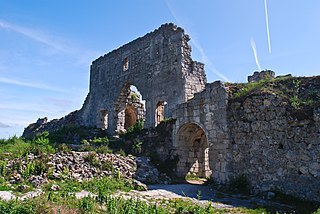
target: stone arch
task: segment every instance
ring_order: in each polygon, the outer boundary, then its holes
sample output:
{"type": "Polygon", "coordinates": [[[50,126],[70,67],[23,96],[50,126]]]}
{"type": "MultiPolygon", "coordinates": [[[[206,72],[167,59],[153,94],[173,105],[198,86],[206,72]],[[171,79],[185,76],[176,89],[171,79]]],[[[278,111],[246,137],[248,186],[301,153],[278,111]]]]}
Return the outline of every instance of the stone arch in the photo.
{"type": "Polygon", "coordinates": [[[176,134],[176,148],[177,148],[176,152],[179,156],[179,161],[177,167],[177,175],[180,177],[184,177],[188,175],[192,175],[203,178],[208,178],[211,176],[212,172],[210,168],[209,161],[209,145],[207,136],[204,129],[199,125],[193,122],[189,122],[181,126],[176,134]]]}
{"type": "Polygon", "coordinates": [[[191,50],[188,44],[189,36],[185,34],[183,29],[171,24],[165,24],[156,30],[118,48],[93,61],[90,67],[90,86],[89,93],[81,110],[80,109],[81,124],[88,126],[94,126],[99,127],[100,123],[99,113],[102,108],[108,110],[108,127],[106,131],[110,134],[116,134],[124,130],[124,121],[125,116],[126,100],[124,86],[127,83],[134,85],[139,89],[145,101],[145,117],[144,128],[150,128],[156,126],[155,113],[158,101],[167,101],[166,117],[172,117],[172,113],[176,106],[192,98],[194,94],[203,90],[206,83],[206,77],[203,64],[192,60],[191,55],[191,50]]]}
{"type": "Polygon", "coordinates": [[[131,90],[132,86],[134,86],[134,88],[138,88],[136,86],[132,85],[128,82],[123,85],[123,86],[116,103],[115,104],[115,118],[117,121],[116,132],[118,133],[125,132],[128,128],[132,126],[140,119],[144,119],[145,115],[144,105],[141,101],[141,97],[140,99],[141,94],[133,91],[131,90]]]}

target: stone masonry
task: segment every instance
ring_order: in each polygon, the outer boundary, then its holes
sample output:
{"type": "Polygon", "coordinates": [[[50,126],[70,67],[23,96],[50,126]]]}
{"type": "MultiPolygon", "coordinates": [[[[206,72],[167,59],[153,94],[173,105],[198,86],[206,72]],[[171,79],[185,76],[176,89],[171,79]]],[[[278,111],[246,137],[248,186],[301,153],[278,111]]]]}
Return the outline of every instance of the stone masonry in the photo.
{"type": "Polygon", "coordinates": [[[165,24],[158,29],[119,48],[99,58],[92,63],[90,74],[90,91],[80,112],[82,124],[86,126],[94,126],[106,128],[107,132],[111,134],[117,133],[125,131],[125,113],[128,103],[126,98],[130,91],[130,86],[135,86],[141,94],[144,101],[145,99],[145,128],[153,127],[160,122],[156,118],[168,118],[172,116],[172,112],[178,104],[182,103],[193,97],[193,94],[203,90],[206,83],[206,78],[203,64],[196,62],[191,59],[191,48],[188,44],[189,36],[184,33],[184,30],[172,24],[165,24]],[[163,116],[156,116],[156,111],[160,104],[164,106],[163,116]],[[101,122],[105,117],[106,121],[101,122]]]}
{"type": "MultiPolygon", "coordinates": [[[[93,61],[90,72],[90,89],[83,106],[79,111],[73,112],[62,119],[53,121],[41,120],[25,129],[24,136],[30,136],[46,130],[54,130],[67,125],[98,127],[105,130],[110,134],[115,134],[123,132],[141,118],[145,120],[145,128],[155,127],[163,119],[172,117],[175,121],[172,132],[172,147],[175,154],[179,156],[179,160],[176,170],[176,176],[183,177],[190,175],[205,177],[212,177],[216,182],[225,183],[232,179],[244,175],[249,179],[253,193],[261,193],[271,191],[278,191],[305,199],[320,202],[320,107],[318,101],[320,97],[320,77],[309,78],[309,85],[299,88],[300,81],[291,82],[295,88],[294,93],[306,90],[311,86],[309,96],[315,100],[314,105],[310,105],[306,112],[294,113],[292,105],[288,99],[280,93],[275,93],[269,90],[241,99],[234,99],[230,94],[232,84],[225,84],[220,81],[207,84],[203,64],[192,60],[191,55],[191,48],[188,44],[189,36],[185,34],[183,29],[171,24],[165,24],[158,29],[119,48],[93,61]],[[135,86],[141,94],[142,98],[131,90],[131,86],[135,86]]],[[[258,82],[264,78],[272,79],[276,74],[272,71],[256,72],[248,78],[249,82],[258,82]]],[[[290,99],[296,106],[303,104],[297,94],[290,99]]]]}

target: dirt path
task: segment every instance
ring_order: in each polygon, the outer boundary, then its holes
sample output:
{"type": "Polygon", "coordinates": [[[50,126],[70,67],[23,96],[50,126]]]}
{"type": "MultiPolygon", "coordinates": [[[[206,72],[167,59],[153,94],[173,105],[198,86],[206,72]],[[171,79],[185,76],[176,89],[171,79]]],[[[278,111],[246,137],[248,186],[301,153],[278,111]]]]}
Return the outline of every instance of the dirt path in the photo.
{"type": "MultiPolygon", "coordinates": [[[[248,196],[232,195],[226,195],[213,189],[208,186],[201,185],[192,183],[184,183],[186,184],[159,185],[148,185],[149,191],[139,191],[133,190],[129,192],[123,192],[119,191],[113,195],[116,196],[120,196],[125,198],[129,198],[133,197],[145,201],[163,200],[163,199],[167,200],[176,198],[186,200],[190,200],[195,203],[201,205],[206,205],[207,203],[211,203],[213,207],[220,209],[231,209],[239,207],[253,208],[262,207],[271,207],[273,211],[278,211],[279,213],[283,213],[286,211],[290,211],[294,210],[294,207],[265,200],[260,199],[253,197],[248,196]]],[[[18,199],[22,200],[26,198],[31,198],[39,196],[42,192],[41,190],[37,190],[25,194],[19,197],[14,196],[11,191],[0,191],[0,198],[3,200],[18,199]]],[[[82,191],[76,194],[77,198],[85,197],[89,195],[94,197],[95,195],[86,191],[82,191]]]]}
{"type": "Polygon", "coordinates": [[[119,192],[115,195],[125,197],[135,197],[144,200],[156,199],[160,200],[165,199],[171,199],[178,198],[187,200],[191,200],[195,203],[205,205],[208,203],[212,203],[212,206],[219,209],[224,208],[230,209],[240,207],[252,208],[263,207],[269,207],[281,213],[290,210],[295,209],[291,206],[290,206],[248,196],[232,195],[226,195],[213,189],[208,186],[201,185],[197,184],[187,183],[186,184],[160,185],[160,184],[148,186],[149,190],[147,191],[131,191],[128,193],[119,192]]]}

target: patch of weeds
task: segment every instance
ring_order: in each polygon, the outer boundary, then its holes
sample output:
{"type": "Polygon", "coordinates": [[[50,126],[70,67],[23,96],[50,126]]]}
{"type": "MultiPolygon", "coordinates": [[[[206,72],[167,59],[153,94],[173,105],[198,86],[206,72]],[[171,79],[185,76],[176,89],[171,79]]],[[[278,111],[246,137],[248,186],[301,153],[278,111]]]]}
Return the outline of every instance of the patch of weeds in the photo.
{"type": "Polygon", "coordinates": [[[188,173],[185,178],[187,180],[197,180],[198,181],[202,179],[197,175],[198,174],[193,173],[188,173]]]}
{"type": "Polygon", "coordinates": [[[144,126],[144,122],[143,119],[139,119],[134,125],[128,128],[126,132],[120,135],[122,137],[129,138],[127,139],[132,139],[143,131],[144,126]]]}
{"type": "Polygon", "coordinates": [[[139,100],[139,96],[136,92],[132,91],[131,92],[131,98],[133,102],[138,102],[139,100]]]}
{"type": "Polygon", "coordinates": [[[92,144],[97,145],[101,145],[108,146],[109,144],[109,139],[107,137],[99,138],[94,137],[94,138],[91,142],[92,144]]]}
{"type": "Polygon", "coordinates": [[[104,154],[111,154],[113,151],[107,146],[100,146],[94,149],[97,153],[104,154]]]}
{"type": "Polygon", "coordinates": [[[71,150],[71,149],[67,144],[63,143],[58,146],[58,151],[67,153],[72,151],[71,150]]]}
{"type": "Polygon", "coordinates": [[[110,161],[106,161],[102,163],[101,166],[101,170],[105,171],[109,171],[113,172],[114,171],[114,167],[112,162],[110,161]]]}
{"type": "Polygon", "coordinates": [[[8,160],[21,157],[22,156],[24,156],[30,151],[31,147],[30,142],[27,142],[22,139],[22,138],[15,136],[14,136],[7,139],[0,139],[0,160],[8,160]]]}
{"type": "Polygon", "coordinates": [[[33,140],[32,138],[31,145],[31,150],[30,152],[36,155],[40,155],[45,154],[54,153],[55,151],[54,147],[50,144],[49,143],[49,137],[48,139],[49,133],[45,131],[45,132],[42,133],[37,135],[33,140]]]}
{"type": "Polygon", "coordinates": [[[131,150],[133,155],[139,155],[141,153],[142,149],[142,144],[143,144],[140,140],[134,139],[133,141],[132,148],[131,150]]]}
{"type": "Polygon", "coordinates": [[[101,163],[95,152],[91,152],[89,153],[88,154],[88,155],[84,157],[84,161],[89,163],[91,165],[96,167],[101,165],[101,163]]]}
{"type": "Polygon", "coordinates": [[[26,178],[32,175],[41,175],[47,172],[48,172],[48,166],[46,165],[46,161],[42,159],[35,159],[28,163],[27,163],[26,167],[22,170],[22,175],[25,179],[26,178]]]}

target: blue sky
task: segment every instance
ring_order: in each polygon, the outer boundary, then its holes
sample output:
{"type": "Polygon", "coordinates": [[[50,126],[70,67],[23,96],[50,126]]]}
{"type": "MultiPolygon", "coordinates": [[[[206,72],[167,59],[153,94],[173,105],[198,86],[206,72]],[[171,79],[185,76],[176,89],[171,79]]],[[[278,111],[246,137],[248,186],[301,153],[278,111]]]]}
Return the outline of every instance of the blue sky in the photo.
{"type": "Polygon", "coordinates": [[[172,22],[181,27],[191,36],[192,55],[193,59],[204,63],[209,82],[220,80],[234,82],[245,82],[247,76],[260,68],[273,70],[279,75],[291,73],[295,76],[310,76],[319,74],[320,66],[319,54],[320,46],[320,1],[316,0],[212,0],[125,0],[121,1],[93,0],[56,0],[52,1],[38,0],[23,1],[19,0],[0,0],[0,138],[5,138],[14,134],[21,135],[24,127],[40,118],[46,116],[50,119],[59,118],[76,109],[80,109],[88,92],[89,68],[92,61],[102,55],[152,31],[164,23],[172,22]],[[267,3],[268,19],[266,18],[265,2],[267,3]],[[268,34],[266,21],[268,20],[269,34],[268,34]]]}

